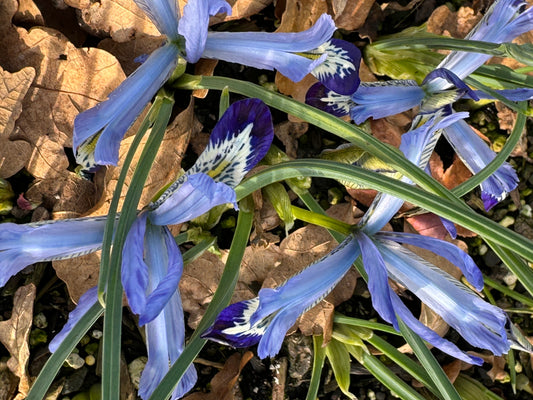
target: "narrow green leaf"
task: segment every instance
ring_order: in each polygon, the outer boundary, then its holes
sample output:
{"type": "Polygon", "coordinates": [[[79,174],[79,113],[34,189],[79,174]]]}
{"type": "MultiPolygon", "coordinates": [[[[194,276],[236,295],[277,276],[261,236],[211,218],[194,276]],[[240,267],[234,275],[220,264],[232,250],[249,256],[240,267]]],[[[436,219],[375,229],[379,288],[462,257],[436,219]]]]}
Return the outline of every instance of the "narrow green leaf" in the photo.
{"type": "Polygon", "coordinates": [[[356,396],[349,392],[350,380],[350,355],[345,345],[338,340],[332,339],[326,347],[325,351],[326,355],[335,375],[335,379],[341,390],[345,395],[351,399],[356,399],[356,396]]]}
{"type": "Polygon", "coordinates": [[[499,291],[505,295],[516,300],[529,307],[533,307],[533,300],[529,297],[516,292],[508,287],[503,285],[489,277],[485,275],[483,277],[485,285],[493,288],[499,291]]]}
{"type": "Polygon", "coordinates": [[[328,216],[322,213],[318,213],[310,211],[305,210],[301,208],[295,206],[291,206],[291,208],[295,218],[306,222],[339,232],[345,235],[349,235],[352,231],[352,226],[336,219],[328,216]]]}
{"type": "Polygon", "coordinates": [[[221,92],[219,104],[219,120],[223,115],[229,107],[230,105],[230,99],[229,90],[226,86],[221,92]]]}
{"type": "Polygon", "coordinates": [[[427,372],[430,378],[441,395],[444,400],[461,400],[461,398],[435,358],[434,357],[421,338],[417,335],[399,318],[398,319],[399,326],[402,334],[427,372]]]}
{"type": "Polygon", "coordinates": [[[353,325],[355,326],[367,328],[372,330],[376,330],[395,335],[399,336],[400,334],[391,326],[376,322],[367,320],[350,317],[348,317],[338,313],[336,313],[334,319],[334,323],[349,325],[353,325]]]}
{"type": "Polygon", "coordinates": [[[45,364],[31,388],[26,398],[28,400],[41,400],[45,398],[46,393],[66,359],[71,353],[81,339],[88,331],[96,321],[102,314],[104,309],[98,301],[87,312],[79,321],[65,338],[56,351],[50,357],[45,364]]]}
{"type": "Polygon", "coordinates": [[[233,294],[235,286],[238,280],[239,272],[241,263],[251,230],[253,219],[253,201],[248,198],[241,201],[239,205],[240,209],[235,232],[224,271],[217,289],[212,300],[191,339],[178,359],[172,366],[169,371],[155,390],[149,400],[159,400],[168,398],[179,381],[189,366],[203,347],[206,341],[198,336],[203,332],[211,325],[222,309],[228,305],[233,294]]]}
{"type": "Polygon", "coordinates": [[[313,345],[314,353],[312,374],[306,398],[306,400],[316,400],[323,368],[326,354],[326,350],[323,346],[323,337],[320,335],[313,335],[313,345]]]}

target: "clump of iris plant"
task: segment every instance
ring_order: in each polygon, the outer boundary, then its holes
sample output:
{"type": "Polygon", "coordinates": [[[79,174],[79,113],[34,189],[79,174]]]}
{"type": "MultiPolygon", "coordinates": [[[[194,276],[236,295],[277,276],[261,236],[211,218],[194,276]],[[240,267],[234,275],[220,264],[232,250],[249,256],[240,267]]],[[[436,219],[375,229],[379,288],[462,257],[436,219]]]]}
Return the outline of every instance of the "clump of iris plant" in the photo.
{"type": "Polygon", "coordinates": [[[86,170],[91,171],[98,165],[117,164],[120,142],[127,130],[154,95],[170,77],[177,65],[180,57],[190,63],[196,63],[201,57],[217,59],[270,70],[276,69],[297,83],[310,72],[328,87],[341,93],[351,93],[356,90],[359,83],[358,75],[360,52],[353,44],[332,37],[336,27],[331,17],[324,13],[310,29],[296,33],[228,32],[208,32],[209,16],[219,13],[231,13],[231,6],[223,0],[189,0],[181,16],[175,0],[135,0],[136,4],[146,13],[161,33],[167,36],[166,43],[147,57],[143,64],[109,95],[107,100],[78,115],[74,123],[73,145],[78,163],[86,170]]]}
{"type": "MultiPolygon", "coordinates": [[[[448,113],[453,112],[451,104],[462,97],[476,100],[493,97],[482,92],[470,90],[462,80],[489,59],[490,55],[466,52],[454,51],[447,56],[434,71],[428,74],[420,86],[414,80],[394,80],[382,82],[362,82],[355,92],[347,95],[336,92],[319,83],[310,88],[306,97],[306,102],[337,116],[349,115],[358,125],[369,118],[382,118],[408,110],[419,106],[419,115],[423,118],[442,110],[448,113]]],[[[481,40],[496,43],[506,42],[530,30],[533,23],[533,8],[526,9],[526,3],[519,0],[500,0],[495,2],[484,17],[466,37],[471,40],[481,40]]],[[[444,135],[462,161],[473,174],[477,173],[493,160],[496,155],[465,121],[459,121],[444,129],[444,135]]],[[[481,195],[485,209],[489,210],[508,195],[518,185],[518,178],[515,171],[508,163],[504,163],[496,172],[481,184],[481,195]]],[[[495,91],[512,101],[530,100],[533,96],[533,90],[529,89],[495,91]]],[[[415,119],[413,127],[418,123],[420,119],[415,119]]]]}
{"type": "MultiPolygon", "coordinates": [[[[167,226],[188,221],[201,215],[217,205],[228,203],[236,204],[235,186],[239,184],[244,177],[265,155],[273,139],[273,126],[270,112],[267,106],[258,99],[247,99],[232,104],[214,128],[208,145],[194,165],[164,191],[160,197],[139,213],[127,236],[123,251],[122,282],[132,311],[139,315],[139,325],[146,325],[146,335],[148,351],[148,361],[141,377],[139,395],[144,399],[148,398],[183,350],[185,338],[183,311],[178,286],[183,268],[181,253],[167,226]]],[[[70,258],[96,251],[101,247],[106,223],[106,216],[91,218],[82,218],[21,225],[10,223],[0,224],[0,285],[4,285],[9,278],[27,266],[36,262],[70,258]]],[[[83,295],[64,328],[50,343],[50,351],[55,351],[80,318],[98,301],[96,286],[83,295]]],[[[196,369],[191,365],[173,393],[173,400],[181,397],[194,386],[196,379],[196,369]]]]}

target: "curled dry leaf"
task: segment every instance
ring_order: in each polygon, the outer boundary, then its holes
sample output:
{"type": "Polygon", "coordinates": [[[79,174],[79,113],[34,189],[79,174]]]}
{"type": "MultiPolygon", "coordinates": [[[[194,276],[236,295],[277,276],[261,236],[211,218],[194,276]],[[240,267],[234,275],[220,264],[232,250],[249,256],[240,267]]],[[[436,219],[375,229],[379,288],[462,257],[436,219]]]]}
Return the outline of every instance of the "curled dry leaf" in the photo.
{"type": "Polygon", "coordinates": [[[478,12],[476,13],[471,7],[460,7],[458,11],[456,12],[451,11],[447,6],[443,5],[434,10],[427,23],[427,30],[432,33],[460,38],[464,38],[469,31],[477,24],[483,15],[478,12]]]}
{"type": "Polygon", "coordinates": [[[211,391],[207,393],[196,392],[184,398],[184,400],[232,400],[235,398],[233,394],[234,388],[239,378],[241,372],[244,367],[253,356],[252,351],[247,351],[242,356],[238,353],[234,353],[225,363],[223,369],[216,374],[211,381],[211,391]]]}
{"type": "Polygon", "coordinates": [[[66,4],[80,10],[81,19],[83,22],[82,28],[86,29],[90,34],[102,37],[111,36],[112,39],[118,42],[126,42],[139,35],[143,36],[159,36],[160,34],[154,25],[141,9],[140,10],[133,0],[101,0],[97,2],[86,0],[65,0],[66,4]]]}
{"type": "Polygon", "coordinates": [[[72,134],[74,117],[81,111],[94,106],[97,102],[105,100],[107,95],[124,80],[124,75],[116,59],[107,52],[97,49],[79,49],[74,46],[61,33],[49,28],[35,27],[29,31],[11,26],[11,19],[16,10],[16,1],[6,0],[0,10],[0,45],[4,50],[0,55],[0,63],[6,70],[15,71],[28,66],[33,67],[36,72],[35,78],[22,102],[22,111],[10,136],[10,140],[24,140],[32,146],[32,154],[26,165],[28,172],[37,178],[56,178],[66,173],[69,162],[64,150],[65,147],[72,147],[72,134]]]}
{"type": "Polygon", "coordinates": [[[307,122],[295,122],[285,121],[275,126],[274,132],[277,138],[283,143],[285,147],[285,151],[289,157],[293,158],[297,158],[298,139],[307,132],[309,126],[307,122]]]}
{"type": "Polygon", "coordinates": [[[29,347],[29,336],[33,318],[33,305],[35,297],[36,289],[33,284],[20,287],[15,293],[13,301],[13,308],[11,318],[5,321],[0,321],[0,341],[10,353],[11,357],[6,364],[13,374],[20,378],[18,388],[19,394],[16,398],[24,399],[29,390],[31,382],[27,369],[30,354],[29,347]]]}
{"type": "Polygon", "coordinates": [[[33,0],[18,0],[18,5],[17,12],[15,13],[13,21],[18,24],[44,25],[44,20],[43,16],[41,12],[33,0]]]}
{"type": "MultiPolygon", "coordinates": [[[[173,179],[179,171],[182,159],[190,136],[202,129],[195,120],[192,100],[189,107],[178,115],[168,127],[166,133],[147,180],[140,199],[140,207],[146,205],[158,190],[173,179]]],[[[75,303],[82,294],[97,283],[100,264],[100,253],[98,252],[72,259],[54,261],[53,266],[59,278],[63,280],[67,285],[71,297],[75,303]]],[[[120,150],[119,163],[118,167],[111,167],[103,171],[104,177],[103,193],[97,204],[89,211],[89,215],[94,216],[107,214],[116,185],[119,177],[120,169],[133,138],[129,137],[123,140],[120,150]]],[[[139,158],[139,151],[131,164],[126,183],[119,202],[119,208],[121,207],[130,181],[139,158]]],[[[54,212],[54,216],[58,216],[59,212],[54,212]]],[[[147,134],[144,139],[146,142],[147,134]]]]}
{"type": "Polygon", "coordinates": [[[376,0],[331,0],[331,4],[333,12],[333,15],[337,28],[350,31],[355,30],[363,26],[376,0]]]}
{"type": "Polygon", "coordinates": [[[17,72],[12,74],[4,70],[0,66],[0,78],[2,82],[0,89],[0,123],[0,178],[7,178],[13,175],[23,168],[30,157],[31,153],[31,147],[28,142],[21,140],[10,140],[10,136],[22,111],[22,102],[35,76],[35,70],[30,67],[24,68],[17,72]]]}

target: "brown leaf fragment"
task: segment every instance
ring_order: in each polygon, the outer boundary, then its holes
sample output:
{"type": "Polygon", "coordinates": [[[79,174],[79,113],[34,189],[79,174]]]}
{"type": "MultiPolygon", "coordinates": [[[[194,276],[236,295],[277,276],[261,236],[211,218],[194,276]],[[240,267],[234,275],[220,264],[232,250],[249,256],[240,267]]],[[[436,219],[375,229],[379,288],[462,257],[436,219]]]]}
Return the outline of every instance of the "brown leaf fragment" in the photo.
{"type": "Polygon", "coordinates": [[[363,26],[369,14],[371,9],[375,2],[375,0],[331,0],[331,3],[335,25],[340,29],[344,29],[350,31],[355,30],[363,26]]]}
{"type": "Polygon", "coordinates": [[[19,379],[13,374],[7,366],[7,363],[4,361],[0,361],[0,400],[9,400],[14,398],[17,392],[17,387],[19,379]]]}
{"type": "Polygon", "coordinates": [[[20,378],[18,387],[19,395],[22,399],[27,394],[31,385],[31,381],[27,371],[28,362],[30,354],[29,347],[29,335],[32,324],[33,316],[33,304],[35,297],[36,289],[33,284],[20,287],[15,293],[13,301],[13,308],[11,318],[5,321],[0,321],[0,341],[10,353],[11,357],[6,364],[13,374],[20,378]]]}
{"type": "MultiPolygon", "coordinates": [[[[311,86],[317,82],[316,78],[310,74],[306,75],[300,82],[294,82],[277,71],[275,77],[275,84],[279,91],[283,94],[290,96],[299,101],[303,103],[305,102],[305,97],[308,90],[311,86]]],[[[302,122],[304,121],[290,114],[289,113],[288,120],[292,122],[302,122]]]]}
{"type": "Polygon", "coordinates": [[[77,304],[80,298],[86,291],[94,286],[98,283],[98,275],[100,268],[100,251],[70,259],[53,261],[52,265],[59,279],[63,280],[66,283],[69,294],[73,302],[77,304]]]}
{"type": "MultiPolygon", "coordinates": [[[[213,76],[215,68],[218,64],[218,60],[212,59],[200,59],[195,65],[195,74],[205,76],[213,76]]],[[[195,98],[204,98],[207,96],[209,89],[196,89],[192,91],[195,98]]]]}
{"type": "Polygon", "coordinates": [[[307,132],[309,125],[305,122],[293,122],[287,121],[276,125],[274,131],[276,137],[283,143],[285,147],[285,151],[289,157],[293,158],[297,158],[298,139],[307,132]]]}
{"type": "Polygon", "coordinates": [[[102,0],[95,2],[88,0],[65,0],[65,3],[80,10],[81,19],[83,22],[82,28],[87,30],[88,33],[101,37],[111,36],[112,39],[118,42],[125,42],[130,40],[136,36],[159,36],[160,34],[156,27],[141,9],[137,6],[133,0],[102,0]]]}
{"type": "Polygon", "coordinates": [[[17,72],[12,74],[4,70],[0,66],[0,78],[2,82],[0,88],[0,178],[7,178],[13,175],[23,168],[30,156],[31,152],[30,144],[21,140],[10,140],[9,138],[15,126],[15,122],[19,117],[22,111],[22,102],[35,76],[35,70],[30,67],[24,68],[17,72]]]}
{"type": "Polygon", "coordinates": [[[280,25],[277,30],[277,32],[297,32],[305,30],[314,25],[314,24],[322,14],[328,12],[328,5],[326,1],[304,0],[286,0],[285,10],[282,16],[280,25]]]}
{"type": "Polygon", "coordinates": [[[473,9],[469,7],[460,7],[458,11],[456,12],[451,11],[446,5],[443,5],[434,10],[427,23],[427,31],[433,33],[440,35],[450,36],[458,38],[464,38],[479,21],[482,17],[481,13],[475,13],[473,9]]]}
{"type": "Polygon", "coordinates": [[[18,0],[18,8],[13,18],[13,22],[17,24],[40,25],[44,25],[44,19],[39,9],[33,0],[18,0]]]}
{"type": "Polygon", "coordinates": [[[211,381],[211,391],[207,393],[196,392],[184,398],[184,400],[233,400],[234,398],[233,393],[234,387],[238,381],[241,372],[244,367],[253,356],[252,352],[248,351],[241,356],[239,353],[235,353],[225,362],[223,369],[216,374],[211,381]]]}

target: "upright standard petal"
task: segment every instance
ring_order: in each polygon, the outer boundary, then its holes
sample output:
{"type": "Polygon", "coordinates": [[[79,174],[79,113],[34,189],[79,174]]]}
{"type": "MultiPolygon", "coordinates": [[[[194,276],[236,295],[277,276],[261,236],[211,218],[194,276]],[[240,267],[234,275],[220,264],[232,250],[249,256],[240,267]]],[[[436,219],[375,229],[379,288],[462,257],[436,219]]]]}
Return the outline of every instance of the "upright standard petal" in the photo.
{"type": "Polygon", "coordinates": [[[71,258],[97,251],[101,247],[107,218],[103,217],[95,217],[42,222],[19,225],[11,223],[0,224],[0,287],[5,285],[8,279],[29,265],[38,262],[71,258]]]}
{"type": "Polygon", "coordinates": [[[145,12],[161,33],[165,35],[171,40],[176,39],[178,35],[178,30],[179,10],[176,0],[134,0],[137,5],[145,12]]]}
{"type": "Polygon", "coordinates": [[[468,288],[451,276],[440,269],[422,259],[397,243],[389,241],[375,241],[386,263],[390,277],[405,286],[423,302],[438,314],[464,338],[471,344],[477,347],[490,350],[496,355],[507,353],[509,349],[505,327],[506,323],[506,314],[500,309],[484,301],[468,288]]]}
{"type": "Polygon", "coordinates": [[[231,187],[237,186],[248,172],[262,159],[269,149],[274,136],[271,113],[267,106],[261,101],[257,99],[248,99],[233,103],[224,114],[212,131],[208,145],[191,169],[187,171],[188,175],[199,173],[204,173],[212,177],[215,182],[222,182],[231,187]]]}
{"type": "Polygon", "coordinates": [[[206,174],[200,173],[192,175],[184,175],[168,188],[161,196],[158,200],[150,204],[149,209],[149,218],[151,223],[155,225],[164,225],[177,224],[189,221],[205,213],[215,206],[228,203],[232,203],[236,206],[236,195],[234,190],[227,185],[221,182],[216,182],[206,174]]]}
{"type": "Polygon", "coordinates": [[[97,289],[97,285],[86,291],[81,297],[75,309],[69,313],[68,321],[63,327],[61,331],[51,340],[48,347],[51,353],[54,353],[65,338],[79,321],[88,311],[90,308],[98,302],[97,289]]]}
{"type": "Polygon", "coordinates": [[[276,355],[279,351],[286,333],[301,314],[314,306],[328,294],[343,277],[360,254],[359,246],[353,236],[349,236],[333,251],[288,280],[280,287],[273,289],[267,288],[261,289],[257,298],[240,302],[232,305],[223,310],[212,326],[201,336],[236,347],[246,347],[259,342],[258,353],[260,358],[276,355]]]}
{"type": "Polygon", "coordinates": [[[167,44],[153,52],[144,63],[117,88],[110,94],[107,100],[84,112],[79,114],[74,121],[73,146],[76,152],[76,161],[89,171],[97,165],[117,165],[120,142],[128,129],[151,99],[167,80],[176,67],[179,51],[177,47],[171,43],[167,44]]]}
{"type": "Polygon", "coordinates": [[[332,18],[324,13],[311,28],[303,32],[291,33],[282,33],[248,32],[244,35],[236,32],[209,32],[202,57],[224,60],[258,68],[271,70],[275,69],[295,82],[301,81],[309,72],[331,89],[343,94],[351,94],[356,90],[359,83],[358,73],[360,58],[360,52],[355,46],[347,42],[331,38],[336,28],[332,18]]]}
{"type": "Polygon", "coordinates": [[[178,32],[185,38],[186,56],[187,61],[191,63],[196,63],[202,56],[206,57],[203,53],[208,33],[209,17],[221,13],[231,14],[232,10],[231,5],[224,0],[189,0],[183,11],[183,16],[179,22],[178,32]]]}
{"type": "MultiPolygon", "coordinates": [[[[472,129],[465,121],[460,120],[444,128],[444,134],[448,141],[452,146],[461,160],[473,174],[477,173],[493,160],[496,155],[488,146],[472,129]]],[[[486,210],[490,210],[495,205],[507,197],[508,193],[516,188],[518,184],[518,178],[516,173],[509,163],[504,163],[495,173],[488,178],[480,185],[481,191],[481,196],[486,210]]]]}
{"type": "MultiPolygon", "coordinates": [[[[525,8],[527,4],[525,1],[517,0],[497,0],[491,7],[480,21],[465,38],[467,39],[498,43],[508,42],[523,33],[530,31],[533,25],[533,8],[525,8]]],[[[455,51],[449,54],[439,65],[438,68],[445,68],[452,71],[461,78],[465,78],[473,72],[492,56],[479,53],[455,51]]],[[[429,88],[433,91],[445,89],[450,87],[450,83],[443,79],[437,79],[429,83],[429,88]]]]}

